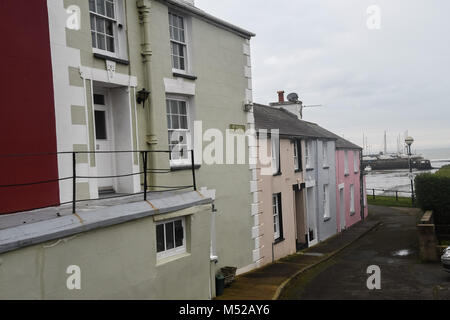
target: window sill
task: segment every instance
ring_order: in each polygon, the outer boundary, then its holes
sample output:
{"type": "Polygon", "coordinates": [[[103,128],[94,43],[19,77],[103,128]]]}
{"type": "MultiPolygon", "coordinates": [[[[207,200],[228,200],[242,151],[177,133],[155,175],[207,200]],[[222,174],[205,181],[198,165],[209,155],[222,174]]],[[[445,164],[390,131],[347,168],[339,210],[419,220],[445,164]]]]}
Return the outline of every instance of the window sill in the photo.
{"type": "Polygon", "coordinates": [[[169,257],[158,259],[157,258],[157,262],[156,266],[158,267],[163,266],[169,263],[174,262],[181,259],[191,256],[191,254],[186,252],[187,253],[182,253],[174,255],[169,257]]]}
{"type": "Polygon", "coordinates": [[[351,174],[348,173],[344,173],[344,176],[347,177],[351,174]]]}
{"type": "Polygon", "coordinates": [[[324,222],[328,222],[331,221],[331,217],[327,217],[329,218],[325,218],[324,221],[324,222]]]}
{"type": "Polygon", "coordinates": [[[274,245],[280,244],[281,243],[285,241],[286,240],[282,237],[280,238],[279,238],[274,241],[274,245]]]}
{"type": "MultiPolygon", "coordinates": [[[[170,169],[170,171],[174,172],[179,171],[183,171],[192,170],[192,165],[172,165],[170,169]]],[[[200,164],[196,164],[195,166],[194,164],[194,169],[197,170],[201,168],[201,166],[200,164]]]]}
{"type": "Polygon", "coordinates": [[[304,171],[301,169],[297,169],[296,168],[295,173],[300,173],[304,171]]]}
{"type": "Polygon", "coordinates": [[[327,170],[325,169],[330,169],[330,166],[326,165],[328,166],[323,166],[323,170],[324,169],[327,170]]]}
{"type": "Polygon", "coordinates": [[[357,212],[350,212],[350,216],[354,216],[356,213],[357,212]]]}
{"type": "Polygon", "coordinates": [[[99,59],[106,60],[114,61],[114,62],[125,65],[129,65],[131,63],[127,60],[121,59],[119,58],[106,55],[98,53],[94,53],[94,57],[99,59]]]}
{"type": "Polygon", "coordinates": [[[307,170],[305,171],[312,171],[315,169],[310,167],[305,169],[307,170]]]}
{"type": "Polygon", "coordinates": [[[177,72],[173,72],[173,76],[175,77],[184,78],[189,80],[193,80],[193,81],[197,80],[197,76],[186,74],[179,73],[177,72]]]}
{"type": "Polygon", "coordinates": [[[278,173],[273,174],[274,177],[279,176],[283,175],[282,174],[282,172],[278,172],[278,173]]]}

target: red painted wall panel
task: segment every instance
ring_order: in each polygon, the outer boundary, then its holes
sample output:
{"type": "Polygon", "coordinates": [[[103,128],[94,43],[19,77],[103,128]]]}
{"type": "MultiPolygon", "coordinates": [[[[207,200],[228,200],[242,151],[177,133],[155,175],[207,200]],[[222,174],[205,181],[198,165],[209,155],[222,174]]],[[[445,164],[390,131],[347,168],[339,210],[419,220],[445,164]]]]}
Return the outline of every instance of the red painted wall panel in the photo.
{"type": "Polygon", "coordinates": [[[27,154],[57,152],[54,101],[48,17],[46,0],[1,0],[0,5],[0,27],[2,31],[0,55],[1,59],[0,94],[0,214],[15,212],[59,204],[59,186],[58,182],[23,187],[5,188],[1,186],[6,185],[50,180],[58,178],[57,155],[13,157],[4,156],[8,154],[27,154]]]}

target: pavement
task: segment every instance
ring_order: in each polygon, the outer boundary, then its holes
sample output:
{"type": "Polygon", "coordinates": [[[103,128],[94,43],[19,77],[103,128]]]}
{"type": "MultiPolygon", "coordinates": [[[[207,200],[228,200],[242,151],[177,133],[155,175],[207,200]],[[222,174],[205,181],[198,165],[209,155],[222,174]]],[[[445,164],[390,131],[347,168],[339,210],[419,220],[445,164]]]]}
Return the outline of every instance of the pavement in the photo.
{"type": "Polygon", "coordinates": [[[237,277],[235,282],[230,286],[224,290],[224,294],[215,300],[269,300],[278,299],[283,292],[295,279],[299,278],[309,270],[327,261],[379,225],[380,220],[369,218],[363,222],[359,222],[343,232],[315,246],[302,251],[261,268],[237,277]]]}
{"type": "Polygon", "coordinates": [[[281,299],[296,300],[356,300],[360,299],[381,300],[450,300],[450,274],[443,271],[441,263],[422,263],[419,258],[417,229],[416,225],[421,215],[420,210],[407,208],[394,208],[369,206],[370,220],[381,222],[377,227],[330,259],[309,270],[289,283],[288,287],[281,294],[281,299]],[[379,266],[381,271],[381,290],[369,290],[366,284],[368,279],[367,268],[372,265],[379,266]]]}

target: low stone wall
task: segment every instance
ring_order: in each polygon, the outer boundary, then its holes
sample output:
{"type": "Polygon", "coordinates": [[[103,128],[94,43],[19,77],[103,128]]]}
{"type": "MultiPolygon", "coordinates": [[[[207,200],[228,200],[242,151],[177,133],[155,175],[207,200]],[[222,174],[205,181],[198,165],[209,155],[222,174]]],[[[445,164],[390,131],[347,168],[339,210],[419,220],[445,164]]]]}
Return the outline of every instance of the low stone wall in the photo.
{"type": "Polygon", "coordinates": [[[419,254],[422,261],[427,262],[440,262],[440,253],[438,249],[438,240],[436,235],[435,228],[432,211],[427,211],[425,213],[417,226],[418,230],[419,238],[419,254]]]}

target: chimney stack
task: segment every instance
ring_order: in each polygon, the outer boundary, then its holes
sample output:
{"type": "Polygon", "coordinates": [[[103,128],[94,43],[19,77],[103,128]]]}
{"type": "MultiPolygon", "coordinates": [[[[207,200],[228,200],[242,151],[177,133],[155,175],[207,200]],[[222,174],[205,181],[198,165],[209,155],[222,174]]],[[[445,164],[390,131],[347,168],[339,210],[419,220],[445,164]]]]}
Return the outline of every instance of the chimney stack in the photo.
{"type": "Polygon", "coordinates": [[[287,102],[285,99],[285,91],[278,91],[278,102],[268,104],[270,105],[270,106],[283,109],[291,113],[301,120],[302,118],[302,114],[303,104],[299,99],[298,94],[294,93],[289,94],[287,97],[287,102]]]}
{"type": "Polygon", "coordinates": [[[285,101],[284,95],[285,91],[278,91],[277,94],[278,92],[278,97],[279,103],[284,103],[285,101]]]}

